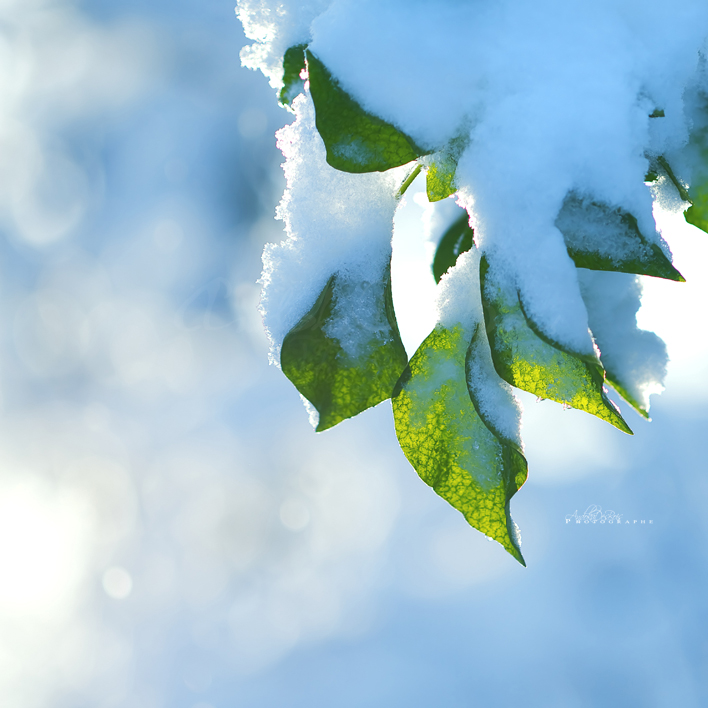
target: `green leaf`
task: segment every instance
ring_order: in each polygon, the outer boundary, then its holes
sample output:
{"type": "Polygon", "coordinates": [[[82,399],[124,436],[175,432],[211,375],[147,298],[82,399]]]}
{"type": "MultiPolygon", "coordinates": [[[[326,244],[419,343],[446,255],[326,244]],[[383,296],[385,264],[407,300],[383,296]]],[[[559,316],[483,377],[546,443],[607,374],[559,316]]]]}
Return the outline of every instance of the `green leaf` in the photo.
{"type": "Polygon", "coordinates": [[[311,95],[314,103],[316,127],[325,144],[327,162],[336,169],[352,173],[383,171],[411,162],[425,153],[411,138],[389,123],[365,111],[349,94],[345,92],[323,63],[307,49],[306,53],[311,95]]]}
{"type": "Polygon", "coordinates": [[[361,288],[373,286],[360,283],[351,284],[337,274],[331,277],[312,308],[284,338],[281,353],[281,366],[283,371],[304,397],[315,407],[319,414],[318,433],[391,397],[394,386],[407,363],[407,356],[400,337],[393,307],[389,264],[374,296],[374,322],[360,323],[353,309],[361,305],[358,301],[361,288]],[[357,339],[356,355],[347,352],[332,332],[346,319],[345,326],[353,329],[357,339]]]}
{"type": "Polygon", "coordinates": [[[509,513],[510,500],[527,478],[527,462],[517,448],[495,436],[478,415],[468,389],[466,373],[466,361],[469,339],[460,325],[450,329],[438,325],[417,350],[397,385],[392,402],[397,436],[404,453],[421,478],[465,517],[472,526],[499,543],[524,566],[517,529],[509,513]]]}
{"type": "Polygon", "coordinates": [[[428,200],[432,202],[438,201],[446,198],[454,194],[457,190],[455,183],[455,175],[457,164],[449,155],[442,153],[438,153],[431,161],[426,174],[426,189],[428,200]]]}
{"type": "Polygon", "coordinates": [[[469,224],[469,218],[466,210],[447,230],[442,237],[437,247],[432,266],[433,274],[437,283],[446,272],[455,265],[460,254],[470,250],[474,242],[474,233],[469,224]]]}
{"type": "Polygon", "coordinates": [[[483,256],[480,266],[481,289],[486,331],[490,344],[494,366],[499,376],[512,385],[546,399],[550,399],[574,408],[588,412],[610,423],[625,433],[633,433],[603,390],[604,372],[599,362],[590,358],[564,351],[542,334],[539,327],[524,312],[517,289],[506,287],[490,278],[488,261],[483,256]]]}
{"type": "MultiPolygon", "coordinates": [[[[654,163],[661,167],[663,171],[676,188],[682,200],[692,205],[684,212],[684,217],[687,222],[708,233],[708,179],[697,180],[687,188],[676,176],[667,160],[664,156],[659,156],[654,163]]],[[[708,137],[705,131],[700,131],[698,135],[691,136],[691,147],[698,150],[703,164],[708,168],[708,148],[701,147],[701,142],[705,142],[708,137]]]]}
{"type": "Polygon", "coordinates": [[[696,146],[699,151],[700,160],[704,168],[702,180],[695,180],[688,190],[688,194],[681,197],[686,201],[691,202],[691,206],[684,212],[685,220],[689,223],[708,233],[708,178],[706,178],[705,171],[708,170],[708,131],[705,130],[700,132],[697,136],[692,136],[692,142],[697,144],[696,146]]]}
{"type": "Polygon", "coordinates": [[[704,164],[703,179],[694,179],[693,183],[687,187],[678,179],[670,165],[664,156],[658,156],[652,160],[650,174],[656,175],[660,168],[677,190],[681,199],[691,205],[684,213],[685,221],[708,233],[708,178],[706,178],[705,171],[708,167],[708,131],[701,130],[691,136],[689,147],[699,153],[699,162],[704,164]]]}
{"type": "Polygon", "coordinates": [[[468,137],[456,137],[441,151],[433,154],[430,158],[426,178],[426,190],[429,201],[434,202],[444,199],[454,194],[457,190],[455,179],[458,160],[468,142],[468,137]]]}
{"type": "Polygon", "coordinates": [[[566,199],[556,221],[556,226],[564,236],[568,253],[577,267],[595,270],[620,272],[653,276],[680,282],[686,281],[675,268],[659,246],[645,238],[639,229],[636,218],[625,210],[570,194],[566,199]]]}
{"type": "Polygon", "coordinates": [[[293,99],[304,90],[304,80],[300,78],[300,73],[305,67],[305,56],[306,44],[302,44],[293,46],[286,50],[283,61],[283,87],[279,94],[279,100],[282,105],[290,105],[293,99]]]}
{"type": "MultiPolygon", "coordinates": [[[[686,211],[684,215],[687,222],[708,233],[708,179],[706,181],[697,185],[692,187],[689,191],[693,203],[686,211]]],[[[708,163],[708,154],[706,157],[708,163]]]]}

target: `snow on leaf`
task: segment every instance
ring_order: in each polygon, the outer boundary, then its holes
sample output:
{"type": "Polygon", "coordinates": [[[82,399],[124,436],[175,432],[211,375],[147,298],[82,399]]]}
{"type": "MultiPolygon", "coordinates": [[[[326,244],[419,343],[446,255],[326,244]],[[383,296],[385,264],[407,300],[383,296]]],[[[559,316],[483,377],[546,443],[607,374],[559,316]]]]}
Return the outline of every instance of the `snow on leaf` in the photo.
{"type": "Polygon", "coordinates": [[[469,344],[464,328],[458,325],[451,329],[438,325],[417,350],[397,385],[392,402],[397,436],[404,453],[421,478],[465,517],[472,526],[499,543],[524,566],[517,529],[510,515],[510,500],[527,478],[527,462],[516,446],[496,436],[481,419],[472,400],[466,377],[466,360],[469,344]]]}
{"type": "Polygon", "coordinates": [[[415,145],[414,141],[391,124],[367,112],[350,96],[341,87],[322,62],[307,49],[306,54],[310,89],[315,107],[317,129],[325,144],[328,163],[336,169],[353,173],[383,171],[406,164],[423,155],[425,151],[415,145]]]}
{"type": "Polygon", "coordinates": [[[434,202],[444,199],[454,194],[457,190],[455,175],[459,158],[468,142],[468,138],[455,138],[442,150],[432,155],[427,159],[429,164],[426,176],[426,191],[429,201],[434,202]]]}
{"type": "Polygon", "coordinates": [[[332,275],[312,308],[288,333],[283,340],[280,363],[283,371],[304,397],[309,400],[319,413],[318,432],[325,430],[389,398],[397,381],[407,362],[407,356],[400,338],[393,308],[389,266],[370,299],[372,312],[367,313],[364,324],[357,309],[362,307],[360,291],[372,284],[352,283],[338,274],[332,275]],[[355,342],[355,349],[344,344],[341,335],[343,329],[355,342]],[[371,328],[372,315],[377,326],[371,328]]]}
{"type": "Polygon", "coordinates": [[[644,418],[649,419],[649,396],[663,391],[668,357],[665,344],[655,333],[637,328],[636,316],[641,304],[641,285],[639,277],[623,274],[583,271],[579,273],[579,282],[583,299],[587,308],[589,324],[601,352],[601,360],[606,372],[606,382],[644,418]]]}
{"type": "MultiPolygon", "coordinates": [[[[704,98],[701,119],[702,125],[691,133],[688,149],[694,154],[694,158],[698,165],[691,183],[686,194],[681,194],[682,198],[691,204],[684,214],[686,221],[704,231],[708,233],[708,126],[704,124],[708,119],[708,99],[704,98]]],[[[665,162],[665,170],[669,164],[665,162]]],[[[674,183],[679,182],[674,178],[674,183]]]]}
{"type": "Polygon", "coordinates": [[[545,337],[524,312],[517,289],[491,276],[486,259],[482,258],[480,265],[481,294],[487,335],[490,343],[493,362],[499,376],[512,385],[545,399],[549,399],[592,414],[610,423],[625,433],[633,433],[603,390],[604,372],[599,362],[583,356],[564,351],[545,337]]]}
{"type": "Polygon", "coordinates": [[[681,282],[686,281],[674,267],[659,245],[649,242],[640,231],[635,217],[620,207],[615,208],[572,193],[566,197],[555,224],[564,236],[568,252],[577,267],[595,270],[620,272],[653,276],[681,282]]]}
{"type": "Polygon", "coordinates": [[[307,45],[301,44],[289,48],[285,53],[283,61],[283,86],[279,94],[279,100],[281,104],[289,106],[296,95],[302,93],[304,86],[304,80],[300,78],[301,71],[305,68],[305,52],[307,45]]]}

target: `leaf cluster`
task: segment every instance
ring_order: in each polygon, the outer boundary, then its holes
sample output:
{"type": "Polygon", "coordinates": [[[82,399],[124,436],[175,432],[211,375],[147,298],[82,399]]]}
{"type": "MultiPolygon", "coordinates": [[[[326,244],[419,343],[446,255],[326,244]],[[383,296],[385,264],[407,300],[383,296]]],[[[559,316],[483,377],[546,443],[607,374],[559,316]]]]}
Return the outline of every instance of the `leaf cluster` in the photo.
{"type": "MultiPolygon", "coordinates": [[[[361,335],[366,344],[353,359],[328,332],[343,308],[354,306],[337,286],[339,275],[334,272],[310,310],[285,337],[280,355],[283,372],[319,412],[319,432],[391,397],[397,436],[404,453],[422,479],[464,516],[471,525],[496,541],[523,564],[518,531],[508,512],[511,498],[527,479],[527,465],[520,443],[502,430],[485,403],[486,387],[502,383],[592,414],[631,435],[631,430],[606,393],[605,385],[610,385],[639,413],[648,418],[648,407],[634,399],[620,372],[607,370],[597,352],[592,356],[567,349],[549,337],[529,313],[520,291],[481,254],[477,258],[483,319],[470,328],[437,325],[408,362],[399,334],[391,294],[390,263],[382,274],[376,302],[384,327],[361,335]]],[[[425,171],[427,197],[433,202],[455,195],[457,163],[469,140],[462,134],[432,152],[421,147],[400,129],[365,110],[341,85],[324,64],[304,44],[287,50],[280,101],[287,106],[302,88],[306,74],[315,111],[317,129],[325,145],[327,162],[335,169],[352,173],[378,172],[413,163],[416,167],[398,191],[402,194],[419,171],[425,171]]],[[[667,250],[643,235],[634,216],[625,210],[573,192],[568,194],[555,222],[565,240],[568,254],[577,268],[652,276],[680,282],[684,279],[672,264],[667,250]],[[607,239],[616,246],[611,251],[603,246],[607,239]]],[[[652,156],[647,182],[665,176],[689,205],[686,220],[708,231],[708,180],[690,187],[677,178],[664,156],[652,156]]],[[[451,224],[439,242],[431,267],[438,283],[465,252],[475,251],[474,234],[465,212],[451,224]]],[[[703,133],[694,137],[708,165],[708,137],[703,133]]],[[[658,109],[650,117],[660,119],[665,114],[658,109]]]]}

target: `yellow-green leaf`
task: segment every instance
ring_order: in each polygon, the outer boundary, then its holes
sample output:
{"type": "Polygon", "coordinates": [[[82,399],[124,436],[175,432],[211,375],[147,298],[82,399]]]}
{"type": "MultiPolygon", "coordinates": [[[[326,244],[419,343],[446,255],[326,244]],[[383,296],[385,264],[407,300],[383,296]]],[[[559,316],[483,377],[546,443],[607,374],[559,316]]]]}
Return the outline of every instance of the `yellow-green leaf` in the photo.
{"type": "Polygon", "coordinates": [[[388,266],[380,284],[351,284],[336,274],[331,277],[311,309],[284,338],[280,361],[284,373],[319,413],[318,432],[325,430],[391,397],[394,386],[407,363],[407,356],[400,337],[394,313],[391,293],[390,270],[388,266]],[[356,294],[357,285],[361,287],[375,287],[374,312],[369,313],[368,328],[364,323],[359,324],[356,314],[349,316],[349,310],[358,305],[356,294]],[[349,352],[333,333],[344,318],[350,334],[357,338],[356,353],[349,352]]]}
{"type": "Polygon", "coordinates": [[[454,194],[457,190],[455,179],[458,160],[468,142],[467,137],[456,137],[444,149],[428,157],[428,168],[426,176],[426,190],[429,201],[434,202],[444,199],[454,194]]]}
{"type": "Polygon", "coordinates": [[[516,288],[497,281],[490,277],[488,262],[482,257],[480,268],[481,289],[486,331],[490,344],[494,366],[501,378],[520,389],[530,392],[544,399],[549,399],[592,414],[610,423],[625,433],[633,433],[622,417],[619,411],[603,391],[604,373],[599,361],[562,350],[547,339],[539,336],[540,332],[524,311],[516,288]]]}
{"type": "Polygon", "coordinates": [[[457,190],[455,183],[455,174],[457,166],[457,162],[447,153],[438,153],[431,159],[426,176],[426,188],[427,196],[430,202],[438,201],[446,198],[454,194],[457,190]]]}
{"type": "Polygon", "coordinates": [[[520,549],[518,530],[511,518],[509,508],[511,498],[526,479],[527,469],[526,461],[517,448],[495,436],[478,415],[469,392],[466,377],[466,358],[470,339],[461,326],[448,329],[439,324],[417,350],[397,385],[392,402],[397,436],[404,453],[421,478],[465,517],[472,526],[499,543],[521,563],[525,565],[520,549]]]}

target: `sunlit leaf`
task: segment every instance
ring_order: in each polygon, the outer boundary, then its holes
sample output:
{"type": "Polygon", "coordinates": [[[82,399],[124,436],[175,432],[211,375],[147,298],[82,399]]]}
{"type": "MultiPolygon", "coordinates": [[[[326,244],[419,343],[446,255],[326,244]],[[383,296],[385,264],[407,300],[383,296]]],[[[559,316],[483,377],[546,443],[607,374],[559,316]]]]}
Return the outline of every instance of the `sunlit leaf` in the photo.
{"type": "Polygon", "coordinates": [[[564,236],[568,253],[577,267],[598,270],[646,275],[684,282],[684,278],[674,267],[659,245],[646,239],[639,229],[636,218],[621,208],[616,208],[572,194],[566,198],[556,221],[556,226],[564,236]]]}
{"type": "MultiPolygon", "coordinates": [[[[708,180],[693,187],[690,191],[693,204],[688,208],[684,214],[687,222],[708,233],[708,180]]],[[[708,163],[708,155],[706,157],[708,163]]]]}
{"type": "Polygon", "coordinates": [[[704,130],[691,137],[700,156],[700,160],[704,168],[702,172],[702,178],[695,180],[688,190],[688,198],[685,200],[691,202],[691,206],[687,209],[684,215],[687,222],[708,233],[708,175],[705,174],[708,172],[708,130],[704,130]]]}
{"type": "Polygon", "coordinates": [[[318,431],[323,431],[391,397],[394,386],[407,363],[407,356],[400,337],[393,308],[389,267],[380,284],[351,284],[336,274],[331,277],[312,308],[284,338],[281,353],[281,366],[284,373],[319,413],[318,431]],[[374,306],[376,310],[373,315],[375,321],[359,324],[356,312],[350,311],[357,306],[357,287],[376,287],[374,306]],[[357,340],[355,356],[332,334],[346,317],[345,325],[357,340]]]}
{"type": "Polygon", "coordinates": [[[433,274],[437,283],[442,276],[455,265],[460,254],[469,250],[474,242],[474,233],[469,224],[469,218],[467,212],[463,212],[458,219],[454,221],[444,234],[438,244],[432,266],[433,274]]]}
{"type": "Polygon", "coordinates": [[[398,440],[406,456],[421,478],[463,515],[472,526],[499,543],[524,566],[518,531],[509,513],[510,500],[527,478],[527,461],[515,446],[496,437],[479,416],[471,399],[466,377],[466,360],[470,338],[460,326],[450,329],[438,325],[417,350],[397,385],[392,403],[398,440]]]}
{"type": "Polygon", "coordinates": [[[608,422],[627,433],[632,433],[617,409],[603,391],[604,372],[598,361],[563,351],[548,340],[539,336],[540,332],[524,311],[516,289],[494,281],[489,275],[489,268],[486,259],[482,258],[480,270],[482,299],[487,334],[490,344],[494,366],[500,377],[512,385],[545,399],[549,399],[592,414],[608,422]]]}
{"type": "Polygon", "coordinates": [[[327,162],[338,170],[354,173],[381,171],[409,163],[425,153],[413,140],[391,124],[365,111],[339,84],[320,60],[307,49],[306,54],[310,89],[315,108],[317,129],[325,144],[327,162]]]}
{"type": "Polygon", "coordinates": [[[434,202],[444,199],[454,194],[457,190],[455,179],[458,160],[468,142],[467,137],[459,137],[454,139],[440,151],[435,153],[428,158],[428,168],[426,176],[426,190],[429,201],[434,202]]]}
{"type": "Polygon", "coordinates": [[[279,100],[282,105],[290,105],[295,96],[302,92],[304,88],[304,80],[300,78],[301,71],[305,68],[305,50],[308,45],[300,44],[289,48],[285,53],[283,63],[283,87],[279,94],[279,100]]]}

